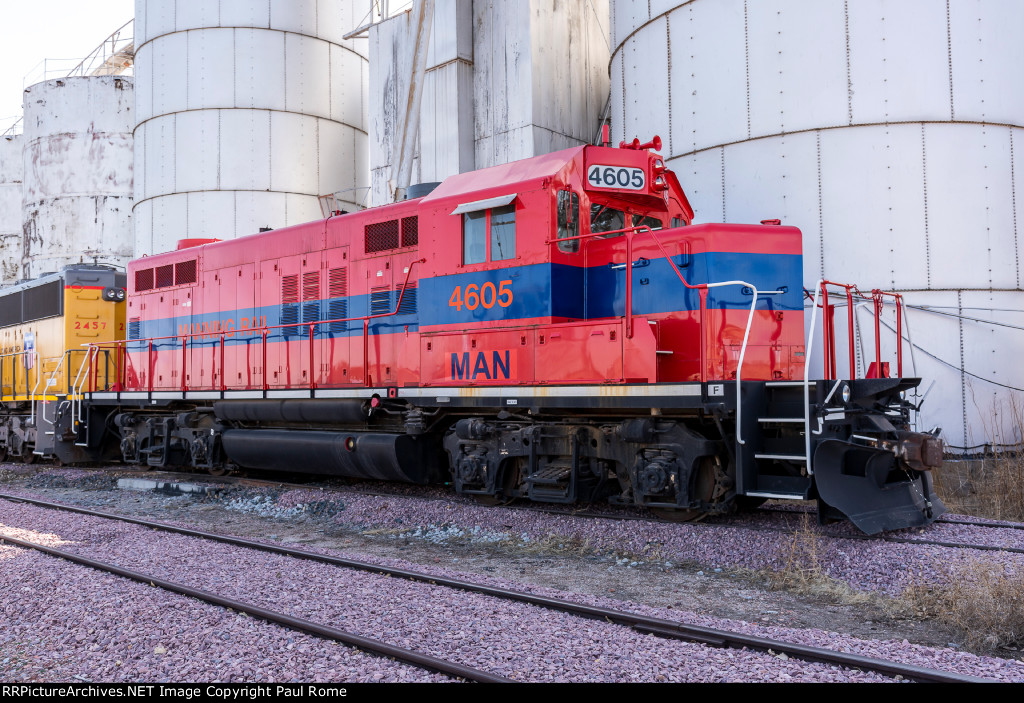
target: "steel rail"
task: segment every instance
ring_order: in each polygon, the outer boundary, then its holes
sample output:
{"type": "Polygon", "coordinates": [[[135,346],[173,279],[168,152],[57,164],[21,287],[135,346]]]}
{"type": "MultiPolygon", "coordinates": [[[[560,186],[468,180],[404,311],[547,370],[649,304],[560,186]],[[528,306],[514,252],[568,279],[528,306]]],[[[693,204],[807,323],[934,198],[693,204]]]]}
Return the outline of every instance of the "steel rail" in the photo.
{"type": "Polygon", "coordinates": [[[996,528],[1020,530],[1024,530],[1024,524],[1018,523],[985,522],[970,520],[956,520],[940,518],[933,521],[937,523],[956,525],[976,526],[990,528],[996,528]]]}
{"type": "Polygon", "coordinates": [[[683,623],[497,587],[355,560],[273,545],[146,520],[0,493],[0,499],[145,526],[154,529],[312,561],[486,595],[631,627],[639,632],[718,647],[743,648],[781,653],[807,661],[833,664],[925,682],[966,683],[986,682],[982,678],[920,667],[853,654],[683,623]]]}
{"type": "MultiPolygon", "coordinates": [[[[990,528],[1005,529],[1024,530],[1024,523],[997,522],[983,522],[979,520],[957,520],[939,517],[932,522],[939,524],[945,524],[971,526],[990,528]]],[[[806,513],[811,514],[810,510],[780,510],[769,508],[761,508],[760,510],[764,512],[783,514],[784,513],[806,513]]]]}
{"type": "MultiPolygon", "coordinates": [[[[989,551],[1024,554],[1024,548],[1001,546],[894,537],[884,535],[842,534],[823,532],[819,536],[832,539],[845,539],[865,541],[880,541],[901,544],[913,544],[982,551],[989,551]]],[[[549,509],[522,505],[519,509],[550,514],[597,519],[646,521],[667,524],[696,524],[696,520],[685,523],[668,519],[635,515],[619,515],[596,513],[590,513],[585,511],[575,512],[557,509],[549,509]]],[[[792,534],[792,530],[782,527],[746,525],[740,524],[722,524],[702,522],[702,526],[717,528],[733,528],[764,532],[773,532],[783,534],[792,534]]],[[[979,524],[985,527],[1009,527],[1007,526],[948,521],[952,524],[970,525],[979,524]]],[[[809,514],[801,511],[795,514],[809,514]]],[[[1013,529],[1024,529],[1023,526],[1013,529]]]]}
{"type": "Polygon", "coordinates": [[[268,609],[156,577],[46,546],[0,534],[0,542],[27,549],[32,549],[48,555],[135,581],[236,611],[295,630],[332,640],[375,654],[395,659],[416,667],[478,682],[493,683],[512,683],[512,680],[407,649],[390,645],[384,642],[268,609]]]}

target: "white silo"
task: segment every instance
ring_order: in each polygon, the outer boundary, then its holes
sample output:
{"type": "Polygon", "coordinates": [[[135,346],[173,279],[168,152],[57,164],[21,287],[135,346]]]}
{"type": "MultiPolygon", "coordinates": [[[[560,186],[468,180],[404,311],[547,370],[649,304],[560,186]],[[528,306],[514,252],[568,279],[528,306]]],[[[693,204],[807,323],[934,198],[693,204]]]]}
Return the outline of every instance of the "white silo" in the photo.
{"type": "Polygon", "coordinates": [[[22,278],[22,268],[21,264],[23,256],[22,235],[22,180],[24,170],[22,156],[22,135],[12,134],[0,137],[0,286],[11,284],[22,278]]]}
{"type": "Polygon", "coordinates": [[[24,127],[22,203],[24,260],[24,277],[29,278],[78,262],[98,262],[122,266],[133,257],[133,239],[131,223],[132,173],[133,82],[129,76],[88,76],[47,80],[28,87],[23,94],[24,127]]]}
{"type": "Polygon", "coordinates": [[[401,171],[411,175],[411,183],[439,181],[451,175],[593,142],[608,94],[608,0],[553,2],[546,0],[513,0],[471,3],[464,0],[417,0],[412,11],[372,25],[369,29],[371,59],[370,86],[371,172],[374,205],[391,202],[404,185],[401,171]],[[430,36],[418,66],[415,55],[421,8],[434,8],[424,24],[430,36]],[[417,89],[422,95],[417,113],[414,104],[417,89]]]}
{"type": "Polygon", "coordinates": [[[357,24],[366,8],[354,0],[294,0],[179,2],[172,0],[136,0],[135,45],[137,100],[135,207],[136,247],[139,255],[173,249],[178,239],[201,237],[228,239],[250,234],[265,226],[276,228],[322,217],[318,195],[343,191],[341,207],[354,210],[365,199],[368,182],[367,138],[363,115],[364,95],[368,81],[365,41],[342,39],[357,24]]]}
{"type": "MultiPolygon", "coordinates": [[[[947,443],[966,448],[988,441],[1020,442],[1019,426],[1008,411],[1008,398],[1024,386],[1024,274],[1021,267],[1021,228],[1024,224],[1024,96],[1017,73],[1024,64],[1024,3],[1014,0],[705,0],[656,2],[619,0],[613,4],[612,115],[614,138],[662,135],[669,166],[678,174],[701,221],[746,221],[777,218],[803,229],[805,284],[826,278],[905,293],[913,344],[904,342],[905,375],[915,374],[936,382],[921,411],[919,426],[942,426],[947,443]]],[[[857,312],[869,361],[873,357],[874,319],[870,309],[857,312]]],[[[838,364],[841,375],[847,366],[844,352],[838,364]]],[[[892,325],[891,308],[882,319],[892,325]]]]}

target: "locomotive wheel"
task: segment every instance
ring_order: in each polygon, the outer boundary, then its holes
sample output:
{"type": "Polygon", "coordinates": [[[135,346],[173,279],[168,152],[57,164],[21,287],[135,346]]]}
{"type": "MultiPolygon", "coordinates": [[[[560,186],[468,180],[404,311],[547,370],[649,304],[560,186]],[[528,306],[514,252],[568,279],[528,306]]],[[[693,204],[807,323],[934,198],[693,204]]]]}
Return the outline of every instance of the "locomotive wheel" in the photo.
{"type": "Polygon", "coordinates": [[[228,467],[221,465],[222,466],[212,467],[208,468],[207,471],[210,475],[215,476],[223,476],[228,475],[229,471],[228,467]]]}
{"type": "MultiPolygon", "coordinates": [[[[709,504],[714,496],[716,485],[716,460],[712,457],[702,457],[693,480],[692,497],[709,504]]],[[[660,519],[673,522],[692,522],[701,520],[708,514],[700,508],[690,509],[656,508],[651,508],[651,512],[660,519]]]]}
{"type": "Polygon", "coordinates": [[[494,495],[483,495],[477,494],[473,495],[474,500],[479,504],[487,506],[507,505],[514,501],[515,497],[512,493],[518,486],[520,482],[525,459],[517,458],[505,464],[502,469],[501,485],[494,495]]]}

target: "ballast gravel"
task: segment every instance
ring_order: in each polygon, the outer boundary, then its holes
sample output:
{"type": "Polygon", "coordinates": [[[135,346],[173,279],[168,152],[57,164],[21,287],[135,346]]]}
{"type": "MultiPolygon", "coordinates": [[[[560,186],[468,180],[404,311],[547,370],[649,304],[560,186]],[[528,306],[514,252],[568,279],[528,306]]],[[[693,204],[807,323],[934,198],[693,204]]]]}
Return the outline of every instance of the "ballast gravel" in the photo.
{"type": "MultiPolygon", "coordinates": [[[[285,682],[430,682],[450,679],[224,609],[35,552],[10,546],[0,546],[0,611],[4,621],[0,633],[0,680],[7,682],[199,682],[232,683],[252,681],[285,682]]],[[[73,546],[53,535],[22,534],[64,549],[73,546]]]]}
{"type": "MultiPolygon", "coordinates": [[[[628,558],[630,562],[693,563],[712,569],[741,569],[777,571],[813,559],[813,567],[856,590],[894,596],[907,590],[941,583],[977,560],[1001,568],[1009,575],[1024,573],[1024,554],[859,539],[862,535],[848,522],[818,528],[815,516],[799,509],[757,512],[694,523],[677,524],[555,515],[513,506],[499,508],[480,506],[460,496],[445,498],[441,488],[386,485],[387,495],[368,495],[357,491],[378,485],[368,481],[349,490],[302,489],[282,491],[230,490],[218,499],[225,508],[245,514],[284,519],[311,514],[333,516],[339,527],[359,531],[378,531],[399,539],[419,540],[435,544],[498,544],[521,548],[570,545],[580,551],[628,558]]],[[[957,542],[1024,549],[1024,530],[935,523],[926,527],[891,532],[886,535],[918,541],[957,542]]],[[[107,475],[75,469],[46,469],[30,479],[29,486],[100,488],[107,475]]],[[[630,515],[630,510],[610,509],[611,514],[630,515]]],[[[967,516],[950,515],[955,520],[967,516]]]]}
{"type": "MultiPolygon", "coordinates": [[[[753,652],[715,649],[643,635],[622,627],[477,595],[389,578],[154,531],[107,520],[45,510],[28,505],[0,502],[0,530],[16,536],[28,530],[36,540],[63,542],[62,548],[290,613],[518,679],[538,681],[873,681],[883,677],[753,652]]],[[[894,641],[866,641],[820,631],[764,627],[630,604],[630,609],[662,617],[804,643],[1008,681],[1024,681],[1024,664],[894,641]]],[[[622,609],[622,602],[533,588],[548,595],[622,609]]],[[[281,507],[304,505],[302,496],[292,495],[281,507]]],[[[10,609],[11,587],[2,588],[5,612],[10,609]]],[[[523,586],[495,579],[475,579],[515,588],[523,586]]],[[[459,573],[437,567],[436,573],[460,577],[459,573]]],[[[342,514],[350,515],[351,495],[342,514]]],[[[388,559],[409,569],[410,564],[388,559]]]]}
{"type": "MultiPolygon", "coordinates": [[[[402,496],[371,496],[340,493],[345,508],[334,518],[339,525],[360,529],[374,528],[392,531],[396,536],[417,538],[440,542],[451,540],[490,542],[573,544],[596,553],[614,553],[646,561],[692,562],[712,568],[740,568],[779,571],[791,564],[793,559],[813,559],[817,568],[856,590],[896,595],[907,589],[940,582],[959,567],[978,560],[1002,566],[1009,575],[1024,572],[1024,554],[855,539],[856,529],[848,525],[817,528],[814,517],[799,513],[758,513],[716,522],[674,524],[553,515],[512,507],[496,509],[453,501],[420,499],[402,496]]],[[[896,536],[935,541],[959,541],[997,546],[1024,546],[1024,530],[934,524],[924,528],[888,533],[896,536]]],[[[323,497],[321,492],[301,489],[283,493],[276,501],[280,507],[292,508],[323,497]]]]}

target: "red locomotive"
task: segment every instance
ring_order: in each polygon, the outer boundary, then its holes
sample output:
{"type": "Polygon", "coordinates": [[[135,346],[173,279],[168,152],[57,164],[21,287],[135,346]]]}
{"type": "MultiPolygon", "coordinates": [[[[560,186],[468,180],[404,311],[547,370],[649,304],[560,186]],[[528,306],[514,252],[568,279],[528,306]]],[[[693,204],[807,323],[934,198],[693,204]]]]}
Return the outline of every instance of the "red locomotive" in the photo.
{"type": "Polygon", "coordinates": [[[488,501],[516,498],[564,503],[599,499],[641,505],[684,520],[724,512],[772,498],[818,499],[822,518],[848,517],[867,533],[927,523],[944,510],[932,490],[930,470],[941,465],[942,441],[909,429],[910,406],[901,396],[920,380],[887,376],[880,358],[867,379],[835,379],[833,321],[826,318],[826,379],[808,380],[800,230],[778,225],[691,224],[693,213],[675,176],[651,149],[659,141],[575,148],[449,178],[424,197],[229,241],[184,241],[177,251],[133,261],[128,268],[128,341],[96,346],[96,358],[117,358],[113,381],[98,384],[92,372],[76,443],[98,452],[114,437],[124,460],[159,467],[189,467],[218,472],[237,466],[418,482],[451,481],[457,491],[488,501]]]}

